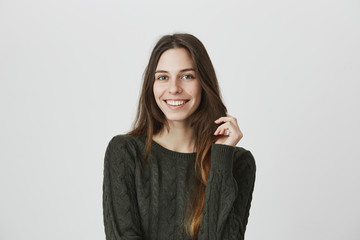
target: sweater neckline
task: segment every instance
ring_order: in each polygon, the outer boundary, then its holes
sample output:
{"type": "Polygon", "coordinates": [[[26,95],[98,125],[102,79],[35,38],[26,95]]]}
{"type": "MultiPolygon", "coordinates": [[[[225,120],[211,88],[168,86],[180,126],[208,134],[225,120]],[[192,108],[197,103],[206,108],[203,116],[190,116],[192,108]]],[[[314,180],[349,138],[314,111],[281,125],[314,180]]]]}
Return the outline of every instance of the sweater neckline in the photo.
{"type": "Polygon", "coordinates": [[[171,150],[164,147],[152,139],[152,147],[158,151],[162,152],[164,154],[169,155],[173,157],[184,159],[190,159],[192,160],[196,158],[196,152],[190,153],[184,153],[171,150]]]}

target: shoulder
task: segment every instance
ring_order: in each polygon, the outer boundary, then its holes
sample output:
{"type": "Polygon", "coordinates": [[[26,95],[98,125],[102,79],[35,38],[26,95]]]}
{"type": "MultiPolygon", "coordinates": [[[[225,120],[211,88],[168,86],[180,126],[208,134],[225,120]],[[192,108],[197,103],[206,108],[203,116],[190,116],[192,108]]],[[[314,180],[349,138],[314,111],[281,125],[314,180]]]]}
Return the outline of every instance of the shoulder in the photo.
{"type": "Polygon", "coordinates": [[[242,147],[220,144],[213,144],[211,150],[211,165],[215,168],[213,169],[218,169],[228,171],[232,169],[233,171],[240,172],[247,171],[248,173],[255,172],[256,167],[255,163],[255,159],[250,151],[242,147]]]}
{"type": "Polygon", "coordinates": [[[242,147],[237,147],[236,145],[234,153],[234,160],[233,165],[234,163],[234,169],[240,171],[238,170],[242,170],[247,169],[247,171],[255,173],[256,169],[256,164],[255,159],[252,153],[248,150],[242,147]]]}
{"type": "Polygon", "coordinates": [[[143,137],[125,134],[120,134],[112,137],[108,144],[108,148],[110,148],[114,150],[119,149],[126,149],[130,151],[135,151],[140,147],[142,146],[144,141],[143,137]]]}
{"type": "Polygon", "coordinates": [[[144,140],[142,137],[125,134],[120,134],[112,137],[108,144],[106,151],[106,155],[108,156],[110,162],[111,161],[119,161],[123,159],[125,161],[132,164],[135,162],[130,160],[133,159],[137,159],[141,153],[143,149],[143,144],[144,140]]]}

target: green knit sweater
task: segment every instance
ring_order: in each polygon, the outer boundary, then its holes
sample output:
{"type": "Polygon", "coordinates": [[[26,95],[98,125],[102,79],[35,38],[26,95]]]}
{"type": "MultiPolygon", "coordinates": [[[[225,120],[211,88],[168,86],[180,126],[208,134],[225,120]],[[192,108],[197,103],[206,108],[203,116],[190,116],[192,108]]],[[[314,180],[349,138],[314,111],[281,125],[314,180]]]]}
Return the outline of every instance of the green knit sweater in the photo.
{"type": "MultiPolygon", "coordinates": [[[[111,139],[106,150],[104,163],[103,196],[103,211],[106,240],[138,240],[142,239],[157,240],[169,240],[192,239],[186,234],[183,222],[189,200],[191,195],[194,178],[194,169],[195,153],[182,153],[169,150],[152,140],[151,152],[148,159],[145,163],[142,159],[145,149],[146,138],[128,135],[117,135],[111,139]]],[[[254,159],[251,153],[243,148],[219,144],[212,144],[211,149],[211,167],[205,192],[205,202],[198,239],[203,240],[216,240],[243,239],[248,219],[255,179],[256,168],[254,159]]]]}

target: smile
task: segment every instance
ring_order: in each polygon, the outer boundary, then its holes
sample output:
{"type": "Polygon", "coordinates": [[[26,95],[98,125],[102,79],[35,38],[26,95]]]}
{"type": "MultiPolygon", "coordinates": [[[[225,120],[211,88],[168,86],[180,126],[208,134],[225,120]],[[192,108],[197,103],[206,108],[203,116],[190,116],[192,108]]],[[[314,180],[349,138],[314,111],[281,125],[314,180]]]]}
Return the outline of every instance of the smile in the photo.
{"type": "Polygon", "coordinates": [[[169,108],[173,109],[177,109],[182,107],[190,100],[164,100],[164,101],[167,105],[169,108]]]}
{"type": "Polygon", "coordinates": [[[177,106],[185,104],[187,101],[182,100],[178,101],[170,100],[165,100],[166,103],[173,106],[177,106]]]}

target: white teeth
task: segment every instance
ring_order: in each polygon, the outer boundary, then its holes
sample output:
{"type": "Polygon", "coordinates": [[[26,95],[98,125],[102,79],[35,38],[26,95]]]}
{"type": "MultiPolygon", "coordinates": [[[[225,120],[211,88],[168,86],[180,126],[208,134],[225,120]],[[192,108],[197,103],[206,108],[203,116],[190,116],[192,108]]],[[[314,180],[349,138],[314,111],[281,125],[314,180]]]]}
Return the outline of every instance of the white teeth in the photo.
{"type": "Polygon", "coordinates": [[[186,101],[167,101],[169,100],[165,101],[170,105],[176,106],[180,105],[185,104],[186,101]]]}

